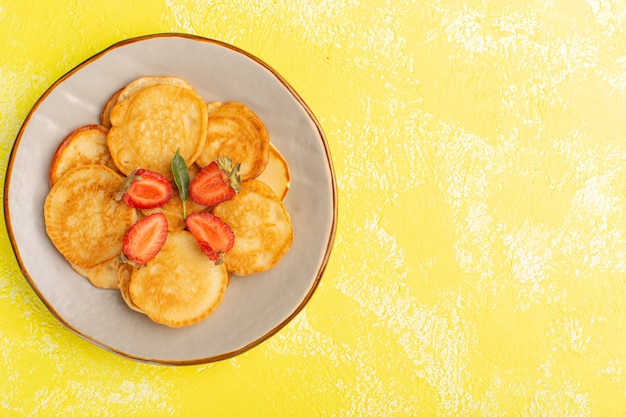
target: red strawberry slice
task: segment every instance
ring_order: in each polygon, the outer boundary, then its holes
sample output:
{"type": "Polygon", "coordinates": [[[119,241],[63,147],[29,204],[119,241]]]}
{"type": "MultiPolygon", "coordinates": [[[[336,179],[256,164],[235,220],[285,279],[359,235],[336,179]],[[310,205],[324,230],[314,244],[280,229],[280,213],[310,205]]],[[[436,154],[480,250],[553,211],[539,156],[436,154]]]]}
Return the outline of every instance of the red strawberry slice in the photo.
{"type": "Polygon", "coordinates": [[[212,260],[219,264],[223,263],[223,255],[233,247],[234,243],[234,235],[231,229],[222,219],[210,213],[203,212],[189,215],[186,220],[187,229],[191,232],[198,242],[202,251],[212,260]]]}
{"type": "Polygon", "coordinates": [[[128,263],[138,267],[144,266],[159,253],[166,240],[168,229],[168,225],[167,218],[161,213],[154,213],[144,218],[133,225],[124,237],[123,246],[123,252],[120,257],[120,261],[128,263]]]}
{"type": "Polygon", "coordinates": [[[209,206],[214,206],[224,201],[231,199],[239,190],[239,183],[242,181],[239,173],[240,166],[239,162],[233,166],[229,158],[218,158],[218,160],[212,162],[201,170],[191,182],[189,188],[189,195],[192,200],[200,205],[209,206]]]}
{"type": "Polygon", "coordinates": [[[138,209],[149,209],[163,206],[172,198],[173,192],[172,186],[162,174],[152,171],[144,169],[137,169],[128,176],[125,181],[122,189],[116,196],[117,200],[123,199],[128,206],[138,209]]]}

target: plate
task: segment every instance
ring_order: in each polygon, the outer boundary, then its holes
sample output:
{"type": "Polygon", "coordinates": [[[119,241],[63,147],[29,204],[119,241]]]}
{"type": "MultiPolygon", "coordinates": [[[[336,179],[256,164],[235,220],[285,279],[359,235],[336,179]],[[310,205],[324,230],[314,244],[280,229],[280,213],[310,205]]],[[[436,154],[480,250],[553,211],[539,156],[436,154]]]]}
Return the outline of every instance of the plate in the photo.
{"type": "Polygon", "coordinates": [[[267,339],[288,323],[305,305],[316,289],[327,264],[334,240],[337,212],[336,184],[328,145],[320,125],[309,108],[287,81],[263,61],[236,47],[214,40],[183,34],[157,34],[126,40],[115,44],[77,66],[53,84],[34,105],[21,128],[11,153],[5,182],[4,199],[5,218],[10,239],[19,264],[27,280],[52,314],[76,334],[105,349],[139,361],[179,365],[203,363],[225,359],[246,351],[267,339]],[[106,101],[114,92],[134,79],[146,75],[176,75],[189,81],[207,101],[239,101],[245,103],[264,121],[272,141],[288,162],[291,172],[291,188],[284,201],[292,218],[294,237],[292,247],[273,270],[251,276],[233,278],[220,307],[205,321],[187,328],[175,329],[151,322],[147,317],[126,307],[118,291],[97,288],[75,273],[53,246],[45,231],[43,207],[48,190],[48,168],[55,149],[67,133],[79,126],[98,122],[100,112],[106,101]]]}

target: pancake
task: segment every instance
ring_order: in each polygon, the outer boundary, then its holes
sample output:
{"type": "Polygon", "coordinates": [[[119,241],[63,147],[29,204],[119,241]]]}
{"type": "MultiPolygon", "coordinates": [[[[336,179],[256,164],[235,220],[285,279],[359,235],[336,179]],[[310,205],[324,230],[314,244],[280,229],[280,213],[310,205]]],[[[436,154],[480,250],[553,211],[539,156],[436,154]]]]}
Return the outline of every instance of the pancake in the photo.
{"type": "Polygon", "coordinates": [[[143,76],[132,81],[121,90],[116,101],[119,102],[126,100],[138,92],[148,87],[160,84],[165,84],[196,91],[194,88],[189,82],[182,78],[174,76],[143,76]]]}
{"type": "Polygon", "coordinates": [[[121,201],[115,201],[115,195],[123,185],[123,177],[108,167],[100,165],[86,165],[71,169],[53,186],[46,198],[44,205],[44,216],[46,231],[55,247],[70,263],[82,268],[90,268],[111,261],[121,253],[124,235],[136,220],[136,211],[121,201]]]}
{"type": "Polygon", "coordinates": [[[108,147],[115,165],[125,175],[129,175],[135,168],[142,168],[158,172],[169,179],[173,178],[171,171],[171,160],[177,150],[189,166],[194,162],[202,150],[206,141],[207,111],[206,103],[194,90],[169,84],[156,84],[142,89],[123,101],[118,100],[112,109],[110,115],[112,126],[107,136],[108,147]]]}
{"type": "Polygon", "coordinates": [[[212,102],[208,102],[207,105],[207,110],[209,115],[215,110],[220,107],[223,103],[218,101],[214,101],[212,102]]]}
{"type": "Polygon", "coordinates": [[[111,289],[118,288],[118,284],[117,259],[113,259],[112,261],[102,264],[97,265],[91,268],[83,268],[76,265],[70,264],[73,269],[82,276],[86,278],[96,287],[106,289],[111,289]]]}
{"type": "Polygon", "coordinates": [[[275,266],[287,252],[291,246],[293,238],[293,231],[290,218],[283,203],[264,182],[256,180],[241,183],[240,192],[230,200],[216,206],[212,212],[230,226],[235,236],[235,242],[233,248],[224,255],[224,263],[229,272],[236,275],[247,275],[268,270],[275,266]]]}
{"type": "Polygon", "coordinates": [[[148,315],[155,322],[172,327],[182,327],[192,325],[206,319],[221,303],[228,284],[228,274],[224,265],[217,265],[202,252],[195,239],[188,231],[174,231],[168,233],[167,240],[158,254],[144,267],[132,271],[129,287],[129,293],[133,304],[148,315]]]}
{"type": "Polygon", "coordinates": [[[116,270],[117,270],[117,285],[120,291],[123,300],[129,308],[135,311],[145,314],[132,300],[130,296],[130,282],[133,269],[131,265],[124,263],[118,262],[116,270]]]}
{"type": "Polygon", "coordinates": [[[108,129],[111,127],[110,114],[112,108],[116,103],[118,98],[121,93],[122,89],[119,89],[109,98],[102,109],[100,116],[100,124],[108,129]]]}
{"type": "Polygon", "coordinates": [[[196,162],[201,168],[208,165],[219,157],[229,157],[233,163],[241,163],[240,172],[243,181],[256,178],[262,173],[267,164],[269,156],[269,135],[262,121],[246,105],[236,102],[226,102],[212,111],[208,117],[206,143],[196,162]]]}
{"type": "Polygon", "coordinates": [[[68,134],[59,145],[53,155],[49,170],[49,180],[50,186],[54,185],[69,169],[83,165],[105,165],[117,171],[110,154],[107,145],[106,137],[108,129],[101,125],[92,124],[79,127],[68,134]]]}
{"type": "Polygon", "coordinates": [[[270,143],[270,147],[268,163],[265,169],[257,179],[267,184],[278,197],[279,199],[284,200],[290,187],[291,176],[288,164],[283,156],[274,145],[270,143]]]}

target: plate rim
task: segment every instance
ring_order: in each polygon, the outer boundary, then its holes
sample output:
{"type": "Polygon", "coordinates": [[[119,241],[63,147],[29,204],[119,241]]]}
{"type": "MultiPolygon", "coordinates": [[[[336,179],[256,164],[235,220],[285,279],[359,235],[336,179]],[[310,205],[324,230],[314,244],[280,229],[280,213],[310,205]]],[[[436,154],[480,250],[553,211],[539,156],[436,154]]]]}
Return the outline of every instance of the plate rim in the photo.
{"type": "Polygon", "coordinates": [[[291,85],[273,67],[254,55],[234,45],[215,39],[192,34],[176,32],[161,32],[128,38],[114,43],[92,55],[75,66],[61,76],[46,89],[31,107],[18,132],[10,151],[3,186],[3,199],[4,221],[11,246],[21,272],[40,300],[48,310],[64,327],[85,340],[105,350],[135,361],[165,365],[194,365],[220,361],[237,356],[257,346],[270,338],[296,317],[308,303],[317,289],[328,264],[334,244],[337,226],[338,210],[338,201],[336,179],[328,142],[321,125],[309,107],[291,85]],[[303,109],[319,134],[328,166],[331,189],[332,218],[325,251],[318,268],[316,276],[306,294],[290,314],[264,334],[242,347],[220,354],[197,359],[173,360],[140,357],[110,346],[99,341],[70,325],[56,310],[40,291],[24,264],[14,235],[9,205],[9,194],[15,156],[25,130],[29,124],[32,117],[51,92],[60,84],[80,70],[110,52],[125,46],[158,38],[177,38],[216,45],[247,57],[265,69],[283,85],[303,109]]]}

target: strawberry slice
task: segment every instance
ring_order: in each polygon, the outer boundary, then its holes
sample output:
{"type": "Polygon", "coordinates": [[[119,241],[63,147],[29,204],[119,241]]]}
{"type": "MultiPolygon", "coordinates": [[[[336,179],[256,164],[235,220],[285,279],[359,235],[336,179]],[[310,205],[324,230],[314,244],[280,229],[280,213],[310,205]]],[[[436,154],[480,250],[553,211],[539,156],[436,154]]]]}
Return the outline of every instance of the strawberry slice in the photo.
{"type": "Polygon", "coordinates": [[[123,199],[128,206],[138,209],[149,209],[163,206],[172,198],[173,192],[172,186],[162,174],[152,171],[144,169],[137,169],[128,176],[125,181],[121,191],[116,196],[116,200],[123,199]]]}
{"type": "Polygon", "coordinates": [[[240,163],[233,165],[230,159],[226,157],[225,159],[219,158],[212,162],[201,170],[191,182],[189,188],[189,195],[192,200],[200,205],[209,206],[214,206],[224,201],[231,199],[239,190],[239,186],[241,179],[239,172],[240,167],[240,163]]]}
{"type": "Polygon", "coordinates": [[[223,255],[233,247],[234,243],[234,235],[230,227],[220,218],[210,213],[204,212],[191,214],[187,217],[186,222],[187,228],[196,239],[202,251],[212,260],[217,264],[223,263],[223,255]]]}
{"type": "Polygon", "coordinates": [[[120,256],[120,261],[138,267],[144,266],[152,259],[156,256],[163,246],[166,240],[168,229],[168,225],[167,218],[161,213],[154,213],[137,222],[132,226],[124,237],[123,246],[123,252],[120,256]]]}

